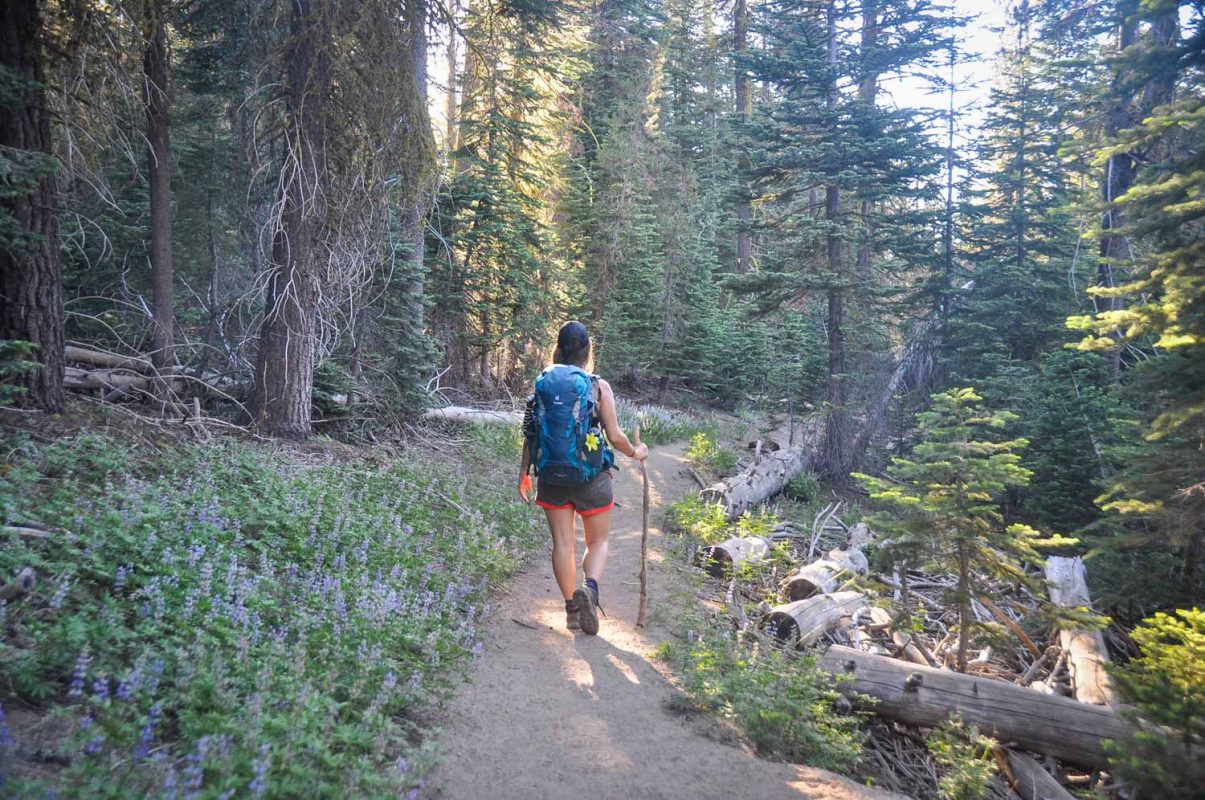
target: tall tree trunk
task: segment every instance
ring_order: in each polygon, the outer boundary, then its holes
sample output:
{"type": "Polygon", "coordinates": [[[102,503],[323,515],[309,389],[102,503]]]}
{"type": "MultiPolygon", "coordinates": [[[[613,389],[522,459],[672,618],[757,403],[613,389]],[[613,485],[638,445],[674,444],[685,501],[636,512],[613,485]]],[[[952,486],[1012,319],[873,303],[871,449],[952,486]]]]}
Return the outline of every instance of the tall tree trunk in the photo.
{"type": "MultiPolygon", "coordinates": [[[[1130,152],[1112,154],[1104,165],[1101,183],[1101,198],[1105,207],[1102,214],[1097,275],[1097,286],[1110,289],[1119,283],[1117,276],[1126,272],[1133,257],[1129,236],[1112,232],[1124,226],[1123,209],[1114,203],[1133,186],[1138,164],[1130,152]]],[[[1110,140],[1134,124],[1132,99],[1125,85],[1127,80],[1123,66],[1114,69],[1109,95],[1110,104],[1104,118],[1104,134],[1110,140]]],[[[1138,0],[1123,0],[1118,7],[1119,22],[1117,34],[1117,45],[1120,52],[1132,47],[1137,42],[1137,24],[1138,0]]],[[[1113,381],[1120,379],[1121,352],[1120,335],[1116,335],[1117,344],[1107,355],[1113,381]]],[[[1096,312],[1119,310],[1122,300],[1116,297],[1093,297],[1096,312]]]]}
{"type": "Polygon", "coordinates": [[[949,313],[954,276],[954,208],[955,138],[955,74],[956,54],[952,45],[949,52],[947,128],[945,171],[946,182],[944,204],[943,235],[943,265],[942,286],[937,305],[941,334],[944,338],[949,313]]]}
{"type": "MultiPolygon", "coordinates": [[[[825,187],[825,213],[829,228],[827,235],[827,259],[831,282],[827,294],[827,334],[828,354],[825,431],[822,452],[822,472],[831,480],[842,481],[847,477],[846,458],[847,416],[845,391],[844,298],[845,289],[840,237],[837,231],[840,208],[840,189],[834,182],[825,187]]],[[[835,113],[837,98],[836,76],[837,52],[836,0],[830,0],[827,9],[828,61],[830,72],[825,106],[831,114],[835,113]]]]}
{"type": "Polygon", "coordinates": [[[4,160],[15,162],[17,173],[27,177],[28,191],[13,193],[11,184],[0,200],[0,214],[9,217],[18,241],[6,241],[0,248],[0,339],[28,341],[36,347],[34,358],[41,366],[14,379],[26,390],[16,402],[56,413],[64,408],[64,315],[59,244],[59,224],[51,129],[43,89],[44,73],[42,59],[43,31],[37,0],[6,0],[0,4],[0,67],[5,73],[6,95],[0,102],[0,143],[4,160]]]}
{"type": "MultiPolygon", "coordinates": [[[[411,244],[406,292],[407,319],[404,332],[409,342],[415,342],[424,335],[424,289],[425,267],[424,261],[425,223],[431,192],[426,176],[433,172],[426,162],[431,149],[415,145],[406,165],[414,174],[403,176],[412,183],[408,188],[409,202],[403,223],[403,238],[411,244]]],[[[407,0],[405,8],[408,34],[407,53],[414,81],[415,101],[412,106],[421,118],[412,122],[415,130],[429,136],[431,125],[427,111],[428,91],[427,52],[427,0],[407,0]]]]}
{"type": "MultiPolygon", "coordinates": [[[[876,102],[878,72],[873,67],[874,52],[877,46],[878,27],[877,0],[863,0],[862,15],[861,45],[863,60],[863,72],[858,94],[859,102],[872,109],[876,102]]],[[[863,239],[858,248],[857,257],[857,274],[860,279],[868,279],[873,238],[873,223],[871,217],[872,208],[869,201],[862,200],[859,211],[862,224],[863,239]]]]}
{"type": "Polygon", "coordinates": [[[326,143],[324,121],[331,81],[329,8],[324,0],[290,0],[290,37],[286,50],[286,130],[289,134],[277,229],[274,234],[265,315],[261,328],[256,367],[255,417],[258,424],[270,434],[303,439],[311,433],[312,389],[316,341],[317,307],[319,299],[318,260],[325,257],[319,246],[325,224],[326,143]]]}
{"type": "MultiPolygon", "coordinates": [[[[734,44],[735,70],[734,81],[735,111],[740,119],[745,120],[751,115],[752,105],[747,69],[743,62],[748,48],[748,30],[749,16],[747,0],[736,0],[734,7],[734,44]]],[[[738,226],[736,249],[736,272],[743,275],[749,271],[752,253],[750,188],[745,174],[749,167],[746,159],[741,159],[739,164],[737,220],[738,226]]]]}
{"type": "Polygon", "coordinates": [[[459,57],[459,34],[457,30],[457,16],[460,6],[459,0],[451,0],[447,7],[448,23],[448,40],[446,48],[447,71],[446,78],[445,113],[445,147],[449,153],[454,152],[458,145],[458,119],[457,68],[459,57]]]}
{"type": "Polygon", "coordinates": [[[174,321],[171,194],[170,104],[168,92],[169,67],[164,0],[154,0],[146,5],[143,95],[147,123],[150,224],[150,254],[153,289],[153,347],[151,359],[156,372],[153,389],[157,402],[162,405],[168,402],[171,384],[167,376],[174,363],[174,321]]]}

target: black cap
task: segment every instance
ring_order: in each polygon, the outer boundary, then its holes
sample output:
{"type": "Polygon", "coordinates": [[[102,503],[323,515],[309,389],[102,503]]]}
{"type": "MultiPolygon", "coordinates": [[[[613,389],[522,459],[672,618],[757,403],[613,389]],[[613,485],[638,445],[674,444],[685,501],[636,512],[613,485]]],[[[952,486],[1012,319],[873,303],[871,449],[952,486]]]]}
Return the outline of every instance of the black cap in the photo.
{"type": "Polygon", "coordinates": [[[590,341],[587,329],[581,322],[575,320],[567,323],[561,328],[558,334],[557,345],[563,352],[575,352],[588,346],[590,341]]]}

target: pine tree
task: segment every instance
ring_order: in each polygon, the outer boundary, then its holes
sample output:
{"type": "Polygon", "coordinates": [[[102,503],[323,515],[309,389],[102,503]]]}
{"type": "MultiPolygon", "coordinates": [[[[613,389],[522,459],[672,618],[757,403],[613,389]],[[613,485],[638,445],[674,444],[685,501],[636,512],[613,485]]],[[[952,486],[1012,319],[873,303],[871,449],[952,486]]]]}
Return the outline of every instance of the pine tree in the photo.
{"type": "Polygon", "coordinates": [[[1003,428],[1011,416],[1005,412],[985,413],[978,408],[983,399],[971,389],[956,389],[932,396],[931,408],[917,417],[922,441],[915,448],[912,459],[895,458],[888,471],[891,481],[862,474],[855,475],[870,492],[873,501],[892,512],[874,517],[874,526],[888,534],[897,558],[922,566],[932,565],[957,572],[957,585],[950,598],[958,608],[959,630],[957,670],[966,671],[967,653],[976,623],[971,612],[972,602],[991,593],[986,577],[1018,583],[1029,582],[1021,563],[1037,561],[1036,546],[1062,541],[1057,538],[1042,540],[1036,530],[1020,523],[1005,524],[999,503],[1005,490],[1026,486],[1032,473],[1019,464],[1025,440],[992,441],[991,430],[1003,428]]]}
{"type": "Polygon", "coordinates": [[[0,339],[32,343],[38,368],[18,374],[24,390],[16,400],[54,413],[63,410],[64,347],[64,310],[59,245],[59,223],[50,119],[45,98],[44,28],[37,1],[15,0],[4,3],[0,16],[0,132],[0,167],[5,175],[0,205],[0,339]]]}
{"type": "MultiPolygon", "coordinates": [[[[1175,99],[1155,108],[1140,124],[1123,132],[1099,154],[1102,167],[1123,155],[1140,163],[1131,188],[1109,205],[1121,223],[1107,229],[1107,235],[1142,243],[1135,250],[1131,272],[1114,286],[1106,283],[1092,289],[1093,296],[1106,301],[1096,315],[1072,317],[1069,325],[1089,333],[1079,344],[1080,349],[1109,353],[1120,347],[1148,353],[1126,378],[1128,390],[1145,409],[1144,434],[1119,479],[1101,499],[1104,507],[1138,523],[1152,524],[1182,555],[1185,590],[1193,587],[1205,537],[1205,491],[1200,480],[1205,471],[1205,283],[1200,270],[1205,214],[1199,199],[1205,187],[1205,95],[1200,91],[1202,63],[1200,18],[1190,36],[1169,41],[1151,37],[1135,42],[1122,56],[1139,79],[1166,81],[1169,74],[1178,86],[1175,99]]],[[[1144,9],[1153,18],[1150,30],[1159,32],[1159,21],[1175,15],[1179,3],[1155,3],[1144,9]]]]}

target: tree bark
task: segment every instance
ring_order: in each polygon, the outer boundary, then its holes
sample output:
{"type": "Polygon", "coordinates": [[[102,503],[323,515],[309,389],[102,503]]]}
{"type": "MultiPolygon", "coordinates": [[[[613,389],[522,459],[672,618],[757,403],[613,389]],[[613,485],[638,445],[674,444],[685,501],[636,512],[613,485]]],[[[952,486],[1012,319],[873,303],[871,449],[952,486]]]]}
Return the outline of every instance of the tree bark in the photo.
{"type": "Polygon", "coordinates": [[[852,615],[868,603],[867,598],[858,592],[848,591],[816,596],[775,607],[768,616],[767,624],[776,638],[786,641],[793,641],[799,646],[808,646],[815,643],[826,633],[834,629],[844,618],[852,615]]]}
{"type": "MultiPolygon", "coordinates": [[[[1124,226],[1123,208],[1115,203],[1133,184],[1137,170],[1137,162],[1130,152],[1112,154],[1104,164],[1101,180],[1101,196],[1104,206],[1101,218],[1101,230],[1096,284],[1100,288],[1114,288],[1118,282],[1117,275],[1126,273],[1133,257],[1128,235],[1113,232],[1124,226]]],[[[1124,68],[1118,65],[1114,70],[1109,94],[1110,104],[1104,116],[1104,133],[1107,139],[1114,139],[1121,131],[1133,126],[1132,98],[1125,87],[1126,78],[1124,68]]],[[[1137,40],[1137,22],[1138,0],[1123,0],[1118,9],[1120,20],[1117,32],[1117,47],[1122,51],[1133,46],[1137,40]]],[[[1096,313],[1119,310],[1122,300],[1116,297],[1094,297],[1093,302],[1096,313]]],[[[1107,355],[1114,382],[1120,378],[1121,339],[1115,336],[1119,343],[1107,355]]]]}
{"type": "Polygon", "coordinates": [[[256,391],[254,409],[257,424],[269,434],[292,438],[307,438],[311,432],[312,390],[316,340],[319,259],[324,258],[320,245],[325,223],[326,146],[324,125],[331,79],[329,10],[324,0],[291,0],[289,40],[286,49],[286,127],[289,137],[277,228],[274,233],[265,314],[261,329],[256,366],[256,391]]]}
{"type": "Polygon", "coordinates": [[[817,461],[823,423],[818,416],[804,423],[799,447],[763,454],[757,462],[741,473],[712,485],[702,491],[701,496],[704,500],[721,504],[728,519],[735,519],[749,509],[767,500],[782,490],[790,479],[804,470],[811,469],[817,461]]]}
{"type": "Polygon", "coordinates": [[[998,747],[994,753],[997,762],[1011,787],[1022,800],[1075,800],[1074,796],[1065,788],[1031,756],[998,747]]]}
{"type": "MultiPolygon", "coordinates": [[[[840,237],[837,231],[840,213],[840,190],[833,175],[825,189],[825,217],[828,227],[826,242],[830,286],[827,292],[827,334],[828,354],[825,427],[820,467],[823,474],[831,480],[844,481],[848,474],[846,446],[847,432],[847,415],[845,389],[846,370],[844,340],[844,278],[840,237]]],[[[837,33],[835,0],[830,0],[827,7],[828,65],[831,72],[835,72],[837,61],[837,33]]],[[[831,117],[836,108],[837,91],[835,74],[830,74],[826,100],[826,105],[831,117]]]]}
{"type": "Polygon", "coordinates": [[[869,566],[866,557],[859,548],[842,549],[834,548],[823,558],[802,567],[783,580],[780,585],[780,594],[789,601],[799,601],[816,595],[834,592],[853,577],[867,574],[869,566]]]}
{"type": "Polygon", "coordinates": [[[29,173],[28,192],[7,192],[0,200],[0,213],[9,217],[18,239],[0,246],[0,339],[31,342],[36,348],[32,358],[42,366],[12,379],[26,390],[14,402],[54,413],[64,410],[64,315],[59,244],[58,198],[55,186],[52,133],[44,96],[43,27],[36,0],[7,0],[0,4],[0,67],[6,72],[11,92],[0,105],[0,148],[22,173],[29,173]]]}
{"type": "Polygon", "coordinates": [[[954,713],[983,733],[1028,750],[1045,753],[1085,767],[1104,767],[1109,759],[1103,741],[1121,739],[1133,733],[1131,725],[1110,708],[1083,703],[977,675],[935,669],[862,652],[843,646],[832,646],[823,657],[820,666],[834,675],[852,678],[851,689],[878,700],[872,711],[881,716],[915,726],[936,727],[954,713]]]}
{"type": "MultiPolygon", "coordinates": [[[[1105,667],[1109,659],[1102,631],[1079,628],[1066,628],[1059,631],[1060,646],[1068,653],[1068,665],[1075,697],[1082,702],[1103,705],[1117,705],[1118,699],[1105,667]]],[[[1049,557],[1044,568],[1051,600],[1055,605],[1070,609],[1092,607],[1086,580],[1086,572],[1082,558],[1049,557]]]]}
{"type": "MultiPolygon", "coordinates": [[[[414,156],[406,161],[417,173],[406,177],[413,183],[409,188],[408,208],[404,209],[403,236],[410,245],[408,276],[405,287],[406,303],[406,315],[402,333],[408,343],[415,343],[424,336],[425,226],[431,190],[424,175],[433,174],[423,162],[427,149],[420,145],[413,148],[414,156]]],[[[412,106],[419,111],[421,118],[412,122],[413,127],[429,135],[431,124],[427,111],[428,99],[427,47],[427,0],[408,0],[405,7],[408,38],[408,56],[415,83],[416,101],[412,106]]],[[[454,68],[450,68],[450,74],[454,74],[454,68]]]]}
{"type": "Polygon", "coordinates": [[[145,43],[143,58],[143,99],[147,123],[150,224],[150,254],[153,290],[153,347],[151,359],[157,373],[154,390],[156,400],[163,405],[169,401],[170,389],[166,376],[174,364],[174,322],[171,187],[169,60],[164,0],[151,0],[147,5],[144,31],[145,43]]]}
{"type": "Polygon", "coordinates": [[[423,418],[431,420],[439,420],[470,424],[494,424],[517,425],[522,422],[523,413],[512,411],[493,411],[454,406],[439,408],[429,409],[422,414],[423,418]]]}
{"type": "MultiPolygon", "coordinates": [[[[748,35],[749,13],[747,0],[736,0],[733,13],[734,57],[735,62],[734,83],[735,111],[739,119],[746,119],[751,115],[752,107],[748,73],[743,61],[748,49],[748,35]]],[[[751,219],[750,187],[743,173],[748,169],[748,162],[743,158],[740,164],[741,174],[738,180],[737,232],[736,253],[736,273],[746,274],[750,268],[752,250],[750,225],[751,219]]]]}

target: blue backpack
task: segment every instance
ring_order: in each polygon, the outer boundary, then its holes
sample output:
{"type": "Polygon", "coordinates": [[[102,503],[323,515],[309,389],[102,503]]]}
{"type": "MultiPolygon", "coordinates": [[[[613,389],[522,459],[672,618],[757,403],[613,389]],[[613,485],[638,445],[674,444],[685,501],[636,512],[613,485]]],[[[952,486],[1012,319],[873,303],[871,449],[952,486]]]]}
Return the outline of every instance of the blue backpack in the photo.
{"type": "Polygon", "coordinates": [[[614,457],[603,433],[598,414],[596,395],[597,377],[576,366],[556,364],[545,369],[536,380],[534,394],[529,400],[528,448],[532,463],[541,482],[551,485],[570,486],[585,484],[614,464],[614,457]]]}

